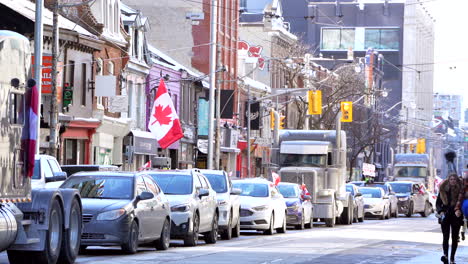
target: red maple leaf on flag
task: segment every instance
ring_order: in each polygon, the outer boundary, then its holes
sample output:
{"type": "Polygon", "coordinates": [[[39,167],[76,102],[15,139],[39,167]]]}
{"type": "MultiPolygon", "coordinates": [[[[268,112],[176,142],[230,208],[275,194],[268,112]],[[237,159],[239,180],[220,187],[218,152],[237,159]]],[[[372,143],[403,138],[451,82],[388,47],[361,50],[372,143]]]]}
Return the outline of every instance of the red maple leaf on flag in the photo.
{"type": "Polygon", "coordinates": [[[172,116],[172,111],[170,107],[168,106],[166,106],[163,110],[163,106],[157,104],[155,112],[153,116],[156,120],[151,124],[152,126],[155,122],[159,122],[160,125],[169,125],[172,119],[171,114],[172,116]]]}

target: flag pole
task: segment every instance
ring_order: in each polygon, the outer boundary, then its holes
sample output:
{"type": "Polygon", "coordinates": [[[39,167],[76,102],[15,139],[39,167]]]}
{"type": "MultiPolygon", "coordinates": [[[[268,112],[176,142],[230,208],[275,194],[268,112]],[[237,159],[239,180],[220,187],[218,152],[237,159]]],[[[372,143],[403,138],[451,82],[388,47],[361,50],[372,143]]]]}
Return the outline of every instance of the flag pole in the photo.
{"type": "Polygon", "coordinates": [[[42,11],[43,9],[43,0],[36,0],[35,24],[34,43],[34,78],[36,82],[36,86],[38,93],[38,103],[37,116],[38,114],[37,123],[36,154],[39,154],[40,146],[40,135],[41,105],[41,90],[42,78],[41,74],[42,70],[42,58],[43,36],[42,11]]]}
{"type": "Polygon", "coordinates": [[[213,151],[214,143],[213,145],[214,135],[214,122],[215,118],[214,114],[215,106],[215,87],[216,75],[215,77],[216,69],[216,53],[217,31],[217,0],[212,0],[211,5],[211,17],[210,21],[211,25],[210,34],[210,52],[209,65],[210,69],[209,74],[210,78],[209,101],[209,118],[208,116],[209,123],[208,140],[207,169],[213,169],[213,151]]]}

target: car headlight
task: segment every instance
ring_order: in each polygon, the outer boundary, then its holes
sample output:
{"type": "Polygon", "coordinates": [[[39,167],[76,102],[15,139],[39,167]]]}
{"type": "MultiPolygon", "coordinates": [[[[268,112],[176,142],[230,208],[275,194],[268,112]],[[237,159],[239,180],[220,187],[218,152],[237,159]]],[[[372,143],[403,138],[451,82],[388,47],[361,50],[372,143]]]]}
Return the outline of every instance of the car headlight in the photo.
{"type": "Polygon", "coordinates": [[[263,205],[261,206],[257,206],[252,208],[253,210],[260,211],[267,210],[268,208],[268,206],[267,205],[263,205]]]}
{"type": "Polygon", "coordinates": [[[300,208],[299,204],[297,203],[295,203],[287,207],[288,209],[297,210],[300,208]]]}
{"type": "Polygon", "coordinates": [[[218,206],[224,206],[228,204],[229,203],[225,200],[218,200],[218,206]]]}
{"type": "Polygon", "coordinates": [[[97,219],[98,220],[106,220],[108,221],[117,219],[126,213],[126,210],[124,209],[116,209],[118,210],[113,210],[105,212],[98,214],[97,219]]]}
{"type": "Polygon", "coordinates": [[[180,205],[172,206],[171,208],[171,212],[186,212],[190,210],[190,204],[182,204],[180,205]]]}
{"type": "Polygon", "coordinates": [[[397,199],[400,201],[406,201],[410,198],[408,197],[401,197],[397,199]]]}

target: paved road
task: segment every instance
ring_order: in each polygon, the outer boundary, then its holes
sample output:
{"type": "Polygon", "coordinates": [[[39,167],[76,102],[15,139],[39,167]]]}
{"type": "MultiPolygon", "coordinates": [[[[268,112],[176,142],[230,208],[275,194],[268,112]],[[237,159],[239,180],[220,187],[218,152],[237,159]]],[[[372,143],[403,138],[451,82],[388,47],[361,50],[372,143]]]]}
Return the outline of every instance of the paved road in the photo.
{"type": "MultiPolygon", "coordinates": [[[[441,241],[440,227],[433,215],[427,218],[418,217],[393,219],[389,220],[367,220],[363,223],[355,224],[351,226],[338,226],[334,228],[327,228],[323,226],[315,226],[310,230],[298,231],[290,230],[285,234],[276,234],[272,236],[266,236],[253,232],[243,232],[240,238],[229,241],[219,241],[214,245],[206,245],[201,241],[197,247],[184,247],[181,241],[174,240],[171,248],[167,251],[157,251],[151,248],[141,247],[139,253],[135,255],[125,255],[120,252],[120,248],[109,248],[91,247],[86,254],[79,257],[76,263],[94,263],[98,264],[109,263],[116,264],[147,263],[189,263],[193,264],[220,263],[240,263],[244,264],[253,263],[263,264],[270,263],[309,263],[332,264],[344,263],[349,264],[387,264],[391,263],[406,264],[419,264],[440,263],[441,241]]],[[[461,243],[457,263],[468,263],[468,241],[461,243]]],[[[4,253],[0,257],[0,264],[9,263],[4,253]]]]}

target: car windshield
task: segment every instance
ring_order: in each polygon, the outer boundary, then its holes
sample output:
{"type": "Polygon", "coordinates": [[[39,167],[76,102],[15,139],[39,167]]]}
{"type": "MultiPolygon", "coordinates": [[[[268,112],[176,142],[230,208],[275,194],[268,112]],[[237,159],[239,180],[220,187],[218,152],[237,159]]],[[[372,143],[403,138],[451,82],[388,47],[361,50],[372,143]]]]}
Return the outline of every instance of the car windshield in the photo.
{"type": "Polygon", "coordinates": [[[427,169],[424,167],[415,167],[409,166],[407,167],[397,167],[396,170],[396,174],[394,174],[398,177],[426,177],[427,175],[427,169]]]}
{"type": "Polygon", "coordinates": [[[391,183],[392,188],[395,193],[410,193],[411,191],[411,184],[403,183],[391,183]]]}
{"type": "Polygon", "coordinates": [[[326,167],[327,155],[309,154],[280,154],[280,166],[286,166],[307,167],[311,167],[309,166],[318,167],[326,167]]]}
{"type": "Polygon", "coordinates": [[[110,199],[132,199],[134,191],[133,182],[133,178],[127,177],[120,177],[98,176],[88,176],[82,177],[78,176],[74,176],[69,178],[62,184],[61,188],[71,188],[78,189],[82,198],[110,199]]]}
{"type": "Polygon", "coordinates": [[[386,194],[388,191],[388,186],[387,186],[383,184],[371,184],[367,186],[378,187],[379,187],[383,189],[385,192],[386,194]]]}
{"type": "Polygon", "coordinates": [[[353,186],[349,185],[346,185],[346,192],[349,192],[354,195],[354,190],[353,186]]]}
{"type": "Polygon", "coordinates": [[[298,198],[300,193],[297,187],[293,185],[278,185],[279,192],[283,195],[284,198],[298,198]]]}
{"type": "Polygon", "coordinates": [[[269,193],[268,190],[268,186],[267,184],[255,183],[234,183],[233,186],[234,188],[238,188],[242,191],[240,195],[242,196],[263,197],[268,197],[269,193]]]}
{"type": "Polygon", "coordinates": [[[34,166],[34,170],[33,174],[32,179],[40,179],[40,162],[39,160],[35,160],[34,166]]]}
{"type": "Polygon", "coordinates": [[[149,174],[158,184],[161,188],[165,194],[172,195],[184,195],[191,194],[193,189],[192,184],[192,176],[185,174],[170,174],[163,173],[159,174],[149,174]]]}
{"type": "Polygon", "coordinates": [[[210,183],[210,184],[214,190],[218,193],[226,193],[227,191],[227,184],[226,177],[222,174],[205,174],[204,172],[204,174],[210,183]]]}
{"type": "Polygon", "coordinates": [[[368,198],[380,198],[382,197],[382,193],[381,193],[380,189],[374,188],[361,188],[360,191],[361,192],[363,197],[368,198]]]}

